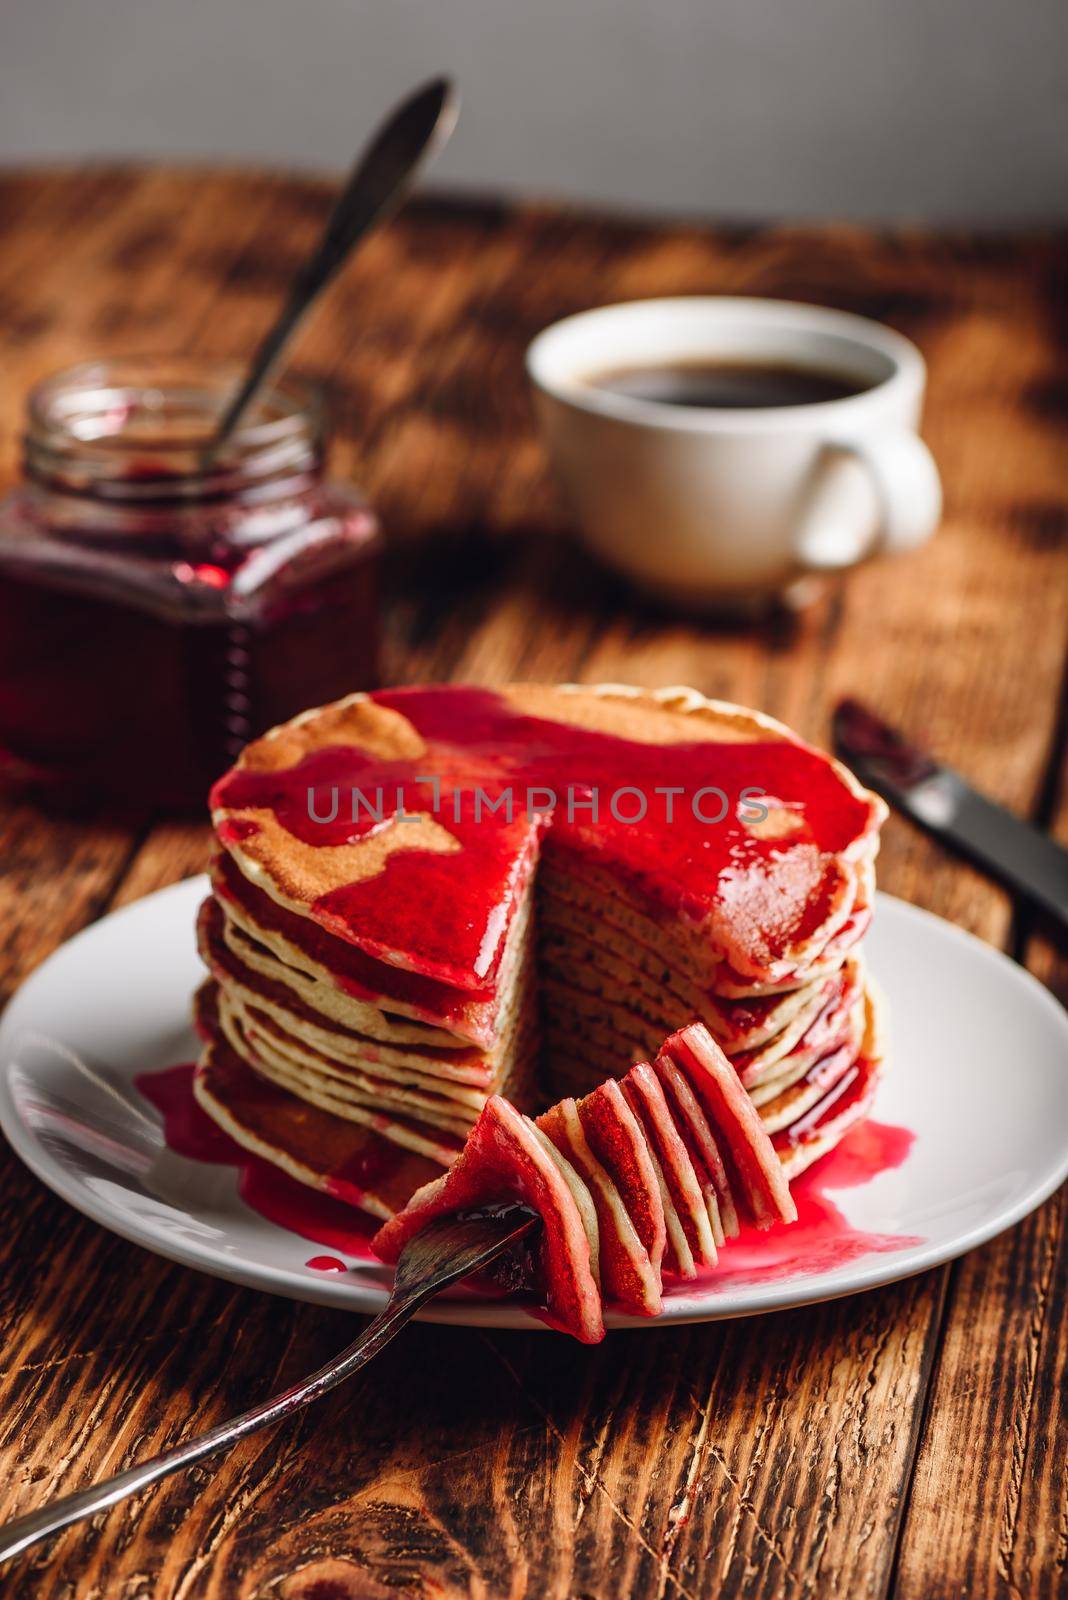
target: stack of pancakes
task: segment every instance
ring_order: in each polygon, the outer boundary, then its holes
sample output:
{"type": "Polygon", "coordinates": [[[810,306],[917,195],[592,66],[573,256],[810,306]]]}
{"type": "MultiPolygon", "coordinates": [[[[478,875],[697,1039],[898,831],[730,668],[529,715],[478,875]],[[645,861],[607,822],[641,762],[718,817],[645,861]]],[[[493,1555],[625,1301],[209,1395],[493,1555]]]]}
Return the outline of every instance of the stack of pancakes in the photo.
{"type": "Polygon", "coordinates": [[[667,1032],[700,1020],[733,1063],[791,1175],[825,1152],[868,1107],[881,1066],[873,1000],[859,948],[870,919],[881,804],[838,765],[765,717],[684,691],[516,686],[500,691],[448,687],[385,691],[312,711],[250,745],[211,797],[217,848],[198,935],[210,978],[197,999],[204,1048],[195,1083],[200,1104],[238,1140],[299,1178],[387,1216],[454,1158],[492,1093],[532,1112],[560,1095],[580,1095],[656,1051],[667,1032]]]}

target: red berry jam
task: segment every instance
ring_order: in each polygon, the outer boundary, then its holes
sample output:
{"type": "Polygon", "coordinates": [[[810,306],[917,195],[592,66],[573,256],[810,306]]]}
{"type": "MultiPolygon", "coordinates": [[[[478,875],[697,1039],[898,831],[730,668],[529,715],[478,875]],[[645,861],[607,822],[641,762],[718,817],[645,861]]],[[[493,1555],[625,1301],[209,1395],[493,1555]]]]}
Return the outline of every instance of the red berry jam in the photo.
{"type": "Polygon", "coordinates": [[[324,479],[324,422],[320,399],[297,383],[280,384],[217,460],[204,449],[240,373],[225,365],[189,359],[129,361],[82,366],[45,381],[30,397],[24,481],[0,506],[0,782],[48,794],[60,803],[105,800],[117,805],[201,808],[209,786],[250,738],[310,706],[375,684],[379,531],[373,512],[355,492],[324,479]]]}

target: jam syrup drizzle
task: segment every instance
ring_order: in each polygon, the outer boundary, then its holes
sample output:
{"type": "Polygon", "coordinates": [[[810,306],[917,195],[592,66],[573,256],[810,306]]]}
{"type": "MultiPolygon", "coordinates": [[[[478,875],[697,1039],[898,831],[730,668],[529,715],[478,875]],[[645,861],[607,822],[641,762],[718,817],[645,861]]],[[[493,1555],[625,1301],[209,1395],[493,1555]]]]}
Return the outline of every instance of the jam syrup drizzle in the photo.
{"type": "Polygon", "coordinates": [[[494,976],[537,832],[608,867],[670,913],[707,926],[712,944],[755,970],[764,970],[824,923],[841,874],[841,858],[858,848],[871,822],[870,806],[827,757],[802,744],[773,738],[652,744],[525,713],[496,691],[459,685],[381,691],[371,698],[405,718],[425,742],[421,756],[383,759],[351,743],[322,746],[281,771],[235,768],[214,787],[211,807],[238,813],[218,826],[223,844],[249,839],[250,812],[271,811],[285,830],[308,845],[333,847],[369,836],[396,814],[431,814],[459,845],[458,851],[394,850],[382,872],[320,895],[307,909],[324,928],[377,958],[392,952],[395,964],[465,990],[482,990],[494,976]],[[762,827],[752,796],[770,808],[775,827],[762,827]],[[551,817],[542,809],[551,793],[558,800],[551,817]]]}

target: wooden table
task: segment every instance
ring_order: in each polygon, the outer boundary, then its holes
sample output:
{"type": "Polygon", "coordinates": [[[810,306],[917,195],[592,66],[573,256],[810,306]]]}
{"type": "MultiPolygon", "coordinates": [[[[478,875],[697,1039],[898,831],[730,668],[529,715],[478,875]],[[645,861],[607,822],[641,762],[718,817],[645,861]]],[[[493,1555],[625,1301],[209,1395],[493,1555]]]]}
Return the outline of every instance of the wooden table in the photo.
{"type": "MultiPolygon", "coordinates": [[[[1068,618],[1068,240],[815,228],[654,227],[551,209],[424,201],[373,241],[339,287],[300,349],[301,370],[330,381],[340,402],[338,468],[367,484],[394,536],[386,671],[394,680],[539,678],[678,683],[763,708],[824,742],[835,697],[857,690],[1015,810],[1068,830],[1057,780],[1065,730],[1058,716],[1068,618]],[[548,320],[602,301],[696,290],[792,296],[874,313],[917,339],[932,365],[927,432],[948,486],[945,527],[921,554],[858,571],[796,622],[733,630],[674,619],[647,606],[568,543],[530,423],[520,363],[525,341],[548,320]]],[[[616,1335],[592,1350],[559,1338],[415,1326],[363,1377],[313,1413],[60,1538],[0,1578],[2,1596],[251,1597],[303,1600],[412,1596],[656,1597],[789,1596],[1029,1597],[1064,1593],[1068,1547],[1063,1401],[1068,1329],[1064,1194],[1008,1234],[952,1266],[864,1296],[762,1320],[616,1335]]],[[[83,1221],[7,1156],[2,1167],[0,1510],[5,1517],[213,1423],[329,1356],[353,1331],[346,1315],[243,1291],[163,1262],[83,1221]]],[[[329,206],[328,186],[258,175],[94,169],[0,180],[3,474],[14,476],[22,395],[33,378],[94,352],[246,353],[329,206]]],[[[204,865],[205,829],[166,821],[48,821],[26,804],[0,812],[0,979],[6,994],[61,941],[100,914],[204,865]]],[[[880,883],[1015,952],[1054,985],[1066,972],[1000,893],[894,818],[886,828],[880,883]]]]}

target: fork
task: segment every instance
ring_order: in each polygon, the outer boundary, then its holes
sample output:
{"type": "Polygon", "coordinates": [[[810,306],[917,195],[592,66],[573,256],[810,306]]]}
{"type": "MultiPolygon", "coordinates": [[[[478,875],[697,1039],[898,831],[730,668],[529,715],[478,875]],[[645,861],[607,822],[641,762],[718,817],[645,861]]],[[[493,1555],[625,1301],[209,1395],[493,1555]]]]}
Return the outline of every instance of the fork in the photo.
{"type": "Polygon", "coordinates": [[[94,1485],[47,1503],[43,1507],[0,1526],[0,1560],[7,1560],[63,1528],[107,1508],[175,1472],[223,1450],[256,1431],[288,1417],[331,1390],[372,1360],[426,1302],[446,1287],[485,1266],[531,1233],[540,1223],[532,1214],[512,1208],[508,1212],[467,1217],[449,1216],[432,1223],[409,1242],[397,1262],[392,1292],[384,1310],[338,1356],[293,1386],[221,1424],[94,1485]]]}

